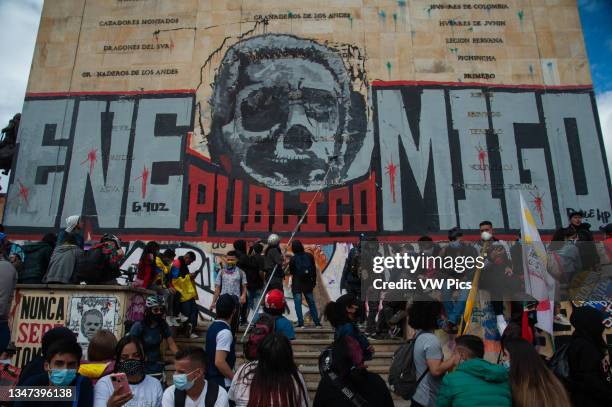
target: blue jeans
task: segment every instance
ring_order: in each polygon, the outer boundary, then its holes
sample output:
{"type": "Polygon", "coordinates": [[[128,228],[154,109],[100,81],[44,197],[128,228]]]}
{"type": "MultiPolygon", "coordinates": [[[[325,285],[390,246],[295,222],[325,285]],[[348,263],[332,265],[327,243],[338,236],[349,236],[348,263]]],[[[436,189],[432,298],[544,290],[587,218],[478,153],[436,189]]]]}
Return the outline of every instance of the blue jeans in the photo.
{"type": "Polygon", "coordinates": [[[3,353],[8,345],[10,341],[10,330],[7,321],[4,321],[0,322],[0,353],[3,353]]]}
{"type": "MultiPolygon", "coordinates": [[[[315,325],[320,325],[316,305],[314,299],[313,292],[309,293],[303,293],[306,299],[312,319],[315,325]]],[[[304,325],[302,310],[302,293],[293,293],[294,297],[294,301],[295,309],[298,320],[298,325],[300,326],[304,325]]]]}
{"type": "Polygon", "coordinates": [[[255,312],[255,307],[257,302],[261,296],[264,290],[260,289],[256,289],[252,290],[248,289],[247,292],[247,303],[248,309],[253,310],[251,311],[255,312]]]}
{"type": "Polygon", "coordinates": [[[453,299],[452,296],[453,290],[444,290],[442,293],[443,304],[445,308],[447,315],[449,321],[455,325],[458,325],[464,313],[468,296],[470,290],[460,290],[458,299],[453,299]]]}

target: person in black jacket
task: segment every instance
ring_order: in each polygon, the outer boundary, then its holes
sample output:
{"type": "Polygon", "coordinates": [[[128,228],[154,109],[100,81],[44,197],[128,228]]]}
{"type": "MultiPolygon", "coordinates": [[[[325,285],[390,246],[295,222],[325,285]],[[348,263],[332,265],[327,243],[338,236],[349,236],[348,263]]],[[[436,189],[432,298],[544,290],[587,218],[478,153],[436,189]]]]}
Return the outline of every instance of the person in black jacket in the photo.
{"type": "Polygon", "coordinates": [[[316,327],[322,327],[319,318],[313,294],[313,290],[316,285],[317,277],[317,271],[314,256],[310,253],[306,253],[302,244],[299,240],[293,240],[291,246],[293,256],[290,261],[289,266],[290,273],[292,276],[292,290],[294,298],[295,309],[298,321],[298,327],[304,327],[304,322],[302,312],[302,293],[306,299],[311,317],[316,327]]]}
{"type": "Polygon", "coordinates": [[[600,262],[594,242],[593,234],[590,229],[591,225],[589,223],[583,222],[583,213],[578,211],[573,211],[568,214],[570,224],[565,229],[567,235],[567,230],[571,229],[575,231],[577,236],[576,246],[578,247],[580,253],[581,261],[584,270],[592,270],[598,267],[600,262]]]}
{"type": "Polygon", "coordinates": [[[573,405],[594,407],[601,406],[609,406],[612,399],[612,373],[610,369],[610,363],[605,359],[606,344],[602,336],[604,329],[604,314],[588,305],[574,309],[570,318],[570,322],[575,329],[567,351],[570,371],[569,390],[573,405]]]}
{"type": "Polygon", "coordinates": [[[55,327],[46,332],[42,337],[41,342],[41,347],[42,355],[35,357],[22,368],[17,385],[21,387],[27,378],[46,372],[45,371],[44,366],[45,358],[48,354],[49,349],[52,344],[58,342],[65,340],[73,340],[76,344],[76,334],[66,327],[55,327]]]}
{"type": "Polygon", "coordinates": [[[255,304],[259,297],[261,296],[264,283],[263,282],[263,270],[261,273],[256,257],[247,255],[247,245],[245,240],[236,240],[233,244],[234,250],[236,253],[238,268],[244,271],[247,279],[247,302],[241,306],[240,324],[246,324],[249,310],[250,308],[254,313],[255,304]]]}
{"type": "Polygon", "coordinates": [[[23,246],[23,250],[25,255],[24,269],[18,274],[18,283],[23,284],[42,284],[42,278],[46,272],[56,243],[57,237],[54,233],[47,233],[40,242],[31,243],[23,246]]]}
{"type": "Polygon", "coordinates": [[[355,405],[385,407],[393,407],[394,403],[389,390],[383,378],[379,375],[368,371],[363,362],[362,352],[359,351],[359,344],[352,337],[344,336],[337,339],[333,344],[330,352],[325,352],[320,359],[320,370],[322,379],[319,383],[312,407],[354,407],[355,405]],[[350,396],[360,402],[359,404],[352,402],[350,396]]]}
{"type": "Polygon", "coordinates": [[[45,372],[29,377],[24,381],[23,386],[31,386],[46,387],[60,391],[70,386],[76,397],[76,400],[70,401],[60,401],[56,400],[44,401],[30,398],[28,401],[19,401],[14,404],[16,407],[35,406],[50,406],[57,407],[66,406],[89,407],[93,405],[94,397],[94,390],[90,379],[77,373],[82,355],[82,350],[79,344],[74,341],[68,340],[62,340],[51,345],[45,359],[44,366],[45,372]]]}

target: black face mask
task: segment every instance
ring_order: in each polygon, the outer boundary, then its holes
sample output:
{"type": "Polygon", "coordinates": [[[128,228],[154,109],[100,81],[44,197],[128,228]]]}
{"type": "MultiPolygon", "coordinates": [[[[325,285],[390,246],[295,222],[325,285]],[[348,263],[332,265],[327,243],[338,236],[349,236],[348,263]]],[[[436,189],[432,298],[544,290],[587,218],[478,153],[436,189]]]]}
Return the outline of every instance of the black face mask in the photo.
{"type": "Polygon", "coordinates": [[[136,376],[144,374],[144,364],[142,360],[128,359],[130,360],[120,361],[117,367],[117,371],[125,373],[128,376],[136,376]]]}

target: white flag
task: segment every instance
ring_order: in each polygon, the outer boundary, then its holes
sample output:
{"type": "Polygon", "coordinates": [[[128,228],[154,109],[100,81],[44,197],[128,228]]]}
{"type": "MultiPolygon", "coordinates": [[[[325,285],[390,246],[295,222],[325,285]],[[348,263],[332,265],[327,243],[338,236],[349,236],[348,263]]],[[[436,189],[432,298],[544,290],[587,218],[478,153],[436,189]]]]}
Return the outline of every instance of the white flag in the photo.
{"type": "Polygon", "coordinates": [[[547,256],[544,244],[541,240],[535,221],[527,204],[523,196],[519,190],[521,213],[521,227],[523,262],[524,275],[526,292],[535,298],[539,302],[537,316],[538,322],[535,326],[553,335],[553,330],[555,281],[547,271],[547,256]]]}

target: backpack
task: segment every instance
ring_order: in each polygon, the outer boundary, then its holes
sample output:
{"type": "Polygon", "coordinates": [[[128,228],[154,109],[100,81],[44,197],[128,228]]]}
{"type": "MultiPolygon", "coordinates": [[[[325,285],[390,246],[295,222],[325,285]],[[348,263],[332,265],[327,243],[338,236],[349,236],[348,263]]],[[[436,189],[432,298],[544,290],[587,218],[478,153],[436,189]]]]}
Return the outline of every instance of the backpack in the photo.
{"type": "Polygon", "coordinates": [[[251,330],[244,348],[244,354],[247,360],[252,361],[257,359],[257,348],[266,336],[274,332],[275,326],[275,318],[269,314],[263,313],[260,316],[255,325],[251,330]]]}
{"type": "Polygon", "coordinates": [[[548,366],[550,369],[565,386],[568,387],[570,380],[570,369],[568,355],[569,343],[567,343],[562,346],[556,350],[556,351],[548,362],[548,366]]]}
{"type": "Polygon", "coordinates": [[[322,351],[319,357],[318,367],[321,377],[327,377],[332,382],[333,386],[343,394],[354,407],[369,407],[370,405],[363,397],[349,388],[336,373],[331,370],[332,356],[333,352],[331,346],[322,351]]]}
{"type": "Polygon", "coordinates": [[[94,284],[104,282],[120,276],[121,275],[117,268],[110,265],[108,256],[103,253],[103,246],[93,246],[90,250],[84,251],[81,255],[77,257],[76,268],[76,277],[78,282],[85,282],[88,284],[94,284]]]}
{"type": "Polygon", "coordinates": [[[417,339],[421,332],[414,338],[409,340],[398,348],[395,352],[393,356],[389,373],[388,381],[392,391],[406,400],[410,400],[416,391],[419,384],[424,377],[428,372],[428,367],[417,380],[416,373],[416,368],[414,358],[414,348],[417,339]]]}
{"type": "MultiPolygon", "coordinates": [[[[219,389],[219,385],[208,380],[207,382],[207,390],[205,398],[204,407],[214,407],[218,397],[219,389]]],[[[184,407],[186,400],[186,391],[182,390],[178,390],[175,386],[174,395],[174,407],[184,407]]]]}

